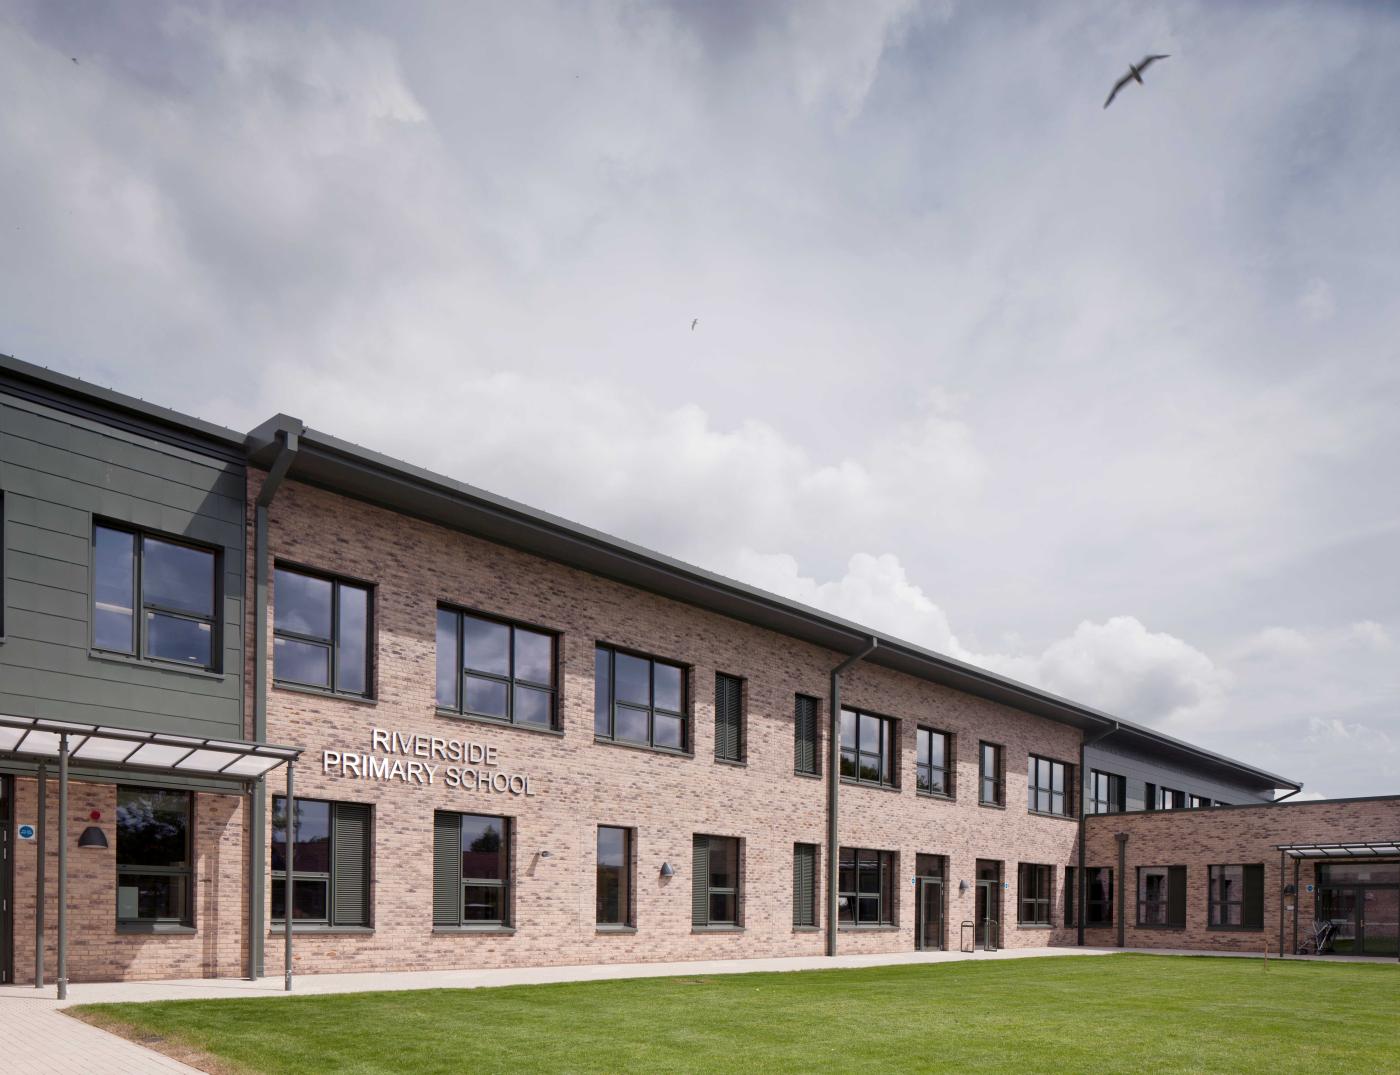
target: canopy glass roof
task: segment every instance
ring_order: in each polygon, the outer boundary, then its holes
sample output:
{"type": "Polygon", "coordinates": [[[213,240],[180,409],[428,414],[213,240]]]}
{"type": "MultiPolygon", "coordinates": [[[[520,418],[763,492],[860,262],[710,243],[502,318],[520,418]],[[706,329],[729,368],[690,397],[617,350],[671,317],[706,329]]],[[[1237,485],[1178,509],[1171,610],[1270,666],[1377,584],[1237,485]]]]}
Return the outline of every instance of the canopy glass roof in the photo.
{"type": "Polygon", "coordinates": [[[1400,856],[1400,840],[1345,843],[1278,845],[1277,849],[1294,858],[1367,858],[1400,856]]]}

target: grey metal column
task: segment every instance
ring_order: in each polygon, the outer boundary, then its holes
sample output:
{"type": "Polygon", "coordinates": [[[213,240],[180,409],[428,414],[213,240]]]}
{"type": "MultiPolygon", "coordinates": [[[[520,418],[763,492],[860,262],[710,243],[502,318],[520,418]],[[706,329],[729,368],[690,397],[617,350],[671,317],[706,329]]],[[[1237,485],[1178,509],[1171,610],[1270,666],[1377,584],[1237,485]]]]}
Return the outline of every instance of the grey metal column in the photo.
{"type": "Polygon", "coordinates": [[[842,661],[830,674],[830,695],[828,727],[829,751],[827,782],[828,797],[826,955],[833,956],[837,955],[839,860],[839,824],[840,748],[839,735],[841,706],[840,695],[840,677],[846,669],[868,656],[878,646],[878,639],[872,638],[866,648],[842,661]]]}
{"type": "Polygon", "coordinates": [[[284,831],[285,839],[284,924],[285,991],[292,991],[292,965],[293,951],[292,928],[293,917],[295,820],[294,805],[294,763],[288,759],[284,831]]]}
{"type": "Polygon", "coordinates": [[[38,794],[38,808],[37,812],[38,828],[36,883],[35,944],[35,988],[42,988],[44,984],[44,927],[46,892],[46,834],[47,764],[41,763],[38,768],[37,788],[38,794]]]}
{"type": "Polygon", "coordinates": [[[59,767],[58,899],[57,988],[58,999],[62,1000],[67,998],[66,958],[67,950],[67,834],[68,796],[68,737],[66,733],[60,733],[59,767]]]}
{"type": "Polygon", "coordinates": [[[1280,850],[1280,858],[1278,884],[1279,898],[1279,934],[1278,941],[1280,958],[1282,958],[1285,933],[1284,919],[1285,915],[1285,901],[1286,853],[1280,850]]]}

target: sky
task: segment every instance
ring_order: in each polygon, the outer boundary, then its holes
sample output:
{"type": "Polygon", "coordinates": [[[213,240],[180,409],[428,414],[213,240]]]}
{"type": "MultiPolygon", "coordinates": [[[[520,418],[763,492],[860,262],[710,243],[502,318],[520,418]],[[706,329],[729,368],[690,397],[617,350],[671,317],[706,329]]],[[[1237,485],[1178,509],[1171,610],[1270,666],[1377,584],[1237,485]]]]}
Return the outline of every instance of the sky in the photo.
{"type": "Polygon", "coordinates": [[[1400,792],[1400,70],[1400,6],[1366,3],[692,2],[122,4],[0,1],[0,351],[242,430],[284,411],[317,428],[1304,781],[1310,797],[1400,792]],[[1170,54],[1104,109],[1113,81],[1147,52],[1170,54]]]}

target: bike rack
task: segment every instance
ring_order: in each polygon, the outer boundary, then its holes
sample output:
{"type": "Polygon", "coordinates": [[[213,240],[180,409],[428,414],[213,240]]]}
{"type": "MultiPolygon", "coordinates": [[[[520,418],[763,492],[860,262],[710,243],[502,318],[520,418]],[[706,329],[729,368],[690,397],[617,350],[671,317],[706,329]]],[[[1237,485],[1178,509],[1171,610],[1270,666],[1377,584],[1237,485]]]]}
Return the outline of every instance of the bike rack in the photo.
{"type": "Polygon", "coordinates": [[[999,950],[999,924],[997,920],[993,920],[989,918],[985,923],[985,928],[984,951],[993,952],[999,950]]]}
{"type": "Polygon", "coordinates": [[[965,920],[961,922],[960,933],[960,952],[970,954],[975,952],[975,922],[971,920],[965,920]],[[969,935],[969,930],[974,931],[969,935]]]}

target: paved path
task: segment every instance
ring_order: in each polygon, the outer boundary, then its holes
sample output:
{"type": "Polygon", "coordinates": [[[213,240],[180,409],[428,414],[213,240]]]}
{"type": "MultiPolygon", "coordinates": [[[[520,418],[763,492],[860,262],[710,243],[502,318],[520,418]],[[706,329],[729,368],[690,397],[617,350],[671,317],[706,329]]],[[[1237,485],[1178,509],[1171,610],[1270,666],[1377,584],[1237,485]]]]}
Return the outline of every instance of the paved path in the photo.
{"type": "MultiPolygon", "coordinates": [[[[67,1001],[56,1001],[54,987],[2,986],[0,993],[0,1069],[32,1073],[105,1073],[190,1072],[196,1070],[61,1014],[60,1009],[71,1004],[328,994],[352,992],[484,987],[633,978],[808,970],[1031,958],[1049,956],[1107,955],[1125,951],[1117,948],[1040,947],[967,954],[956,952],[920,952],[814,957],[407,972],[304,975],[296,978],[294,994],[285,993],[281,976],[251,981],[244,979],[194,979],[141,982],[70,984],[67,1001]]],[[[1200,951],[1136,950],[1157,955],[1204,955],[1200,951]]],[[[1320,957],[1326,960],[1397,964],[1392,961],[1342,957],[1320,957]]]]}

